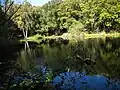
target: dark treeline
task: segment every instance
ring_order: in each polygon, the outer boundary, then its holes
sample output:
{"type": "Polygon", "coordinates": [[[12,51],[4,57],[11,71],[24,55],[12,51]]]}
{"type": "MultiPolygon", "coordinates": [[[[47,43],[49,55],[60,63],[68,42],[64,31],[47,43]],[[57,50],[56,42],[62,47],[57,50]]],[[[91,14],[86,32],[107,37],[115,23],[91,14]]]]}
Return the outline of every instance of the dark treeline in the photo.
{"type": "Polygon", "coordinates": [[[0,9],[0,38],[6,37],[11,39],[12,38],[19,37],[21,38],[34,35],[36,34],[47,35],[60,35],[66,32],[72,33],[85,32],[90,32],[88,33],[97,32],[103,32],[101,31],[109,32],[113,31],[118,32],[120,31],[120,1],[118,0],[52,0],[44,5],[42,6],[33,6],[26,0],[21,5],[19,4],[14,4],[12,0],[6,0],[6,4],[4,5],[1,4],[0,9]]]}

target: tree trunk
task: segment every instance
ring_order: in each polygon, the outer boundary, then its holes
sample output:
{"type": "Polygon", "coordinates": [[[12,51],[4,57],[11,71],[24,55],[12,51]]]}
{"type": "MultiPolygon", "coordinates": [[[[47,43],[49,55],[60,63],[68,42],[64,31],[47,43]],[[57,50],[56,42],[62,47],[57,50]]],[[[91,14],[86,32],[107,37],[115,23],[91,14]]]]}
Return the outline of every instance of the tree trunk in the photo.
{"type": "Polygon", "coordinates": [[[26,30],[25,37],[27,39],[28,30],[26,30]]]}
{"type": "Polygon", "coordinates": [[[25,31],[23,30],[22,29],[23,33],[24,39],[25,37],[25,31]]]}

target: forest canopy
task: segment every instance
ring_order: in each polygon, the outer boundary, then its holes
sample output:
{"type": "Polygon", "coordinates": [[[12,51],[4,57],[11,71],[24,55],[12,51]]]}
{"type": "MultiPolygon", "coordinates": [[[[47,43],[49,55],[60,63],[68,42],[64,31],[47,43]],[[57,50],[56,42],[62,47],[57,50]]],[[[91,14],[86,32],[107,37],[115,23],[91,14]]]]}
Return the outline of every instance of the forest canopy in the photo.
{"type": "Polygon", "coordinates": [[[15,4],[14,1],[10,0],[6,0],[5,6],[1,4],[0,9],[0,38],[6,37],[9,38],[21,38],[38,34],[47,36],[50,35],[60,35],[67,32],[68,33],[79,33],[84,32],[93,33],[105,31],[106,32],[120,32],[120,1],[118,0],[52,0],[42,6],[33,6],[26,0],[21,4],[15,4]]]}

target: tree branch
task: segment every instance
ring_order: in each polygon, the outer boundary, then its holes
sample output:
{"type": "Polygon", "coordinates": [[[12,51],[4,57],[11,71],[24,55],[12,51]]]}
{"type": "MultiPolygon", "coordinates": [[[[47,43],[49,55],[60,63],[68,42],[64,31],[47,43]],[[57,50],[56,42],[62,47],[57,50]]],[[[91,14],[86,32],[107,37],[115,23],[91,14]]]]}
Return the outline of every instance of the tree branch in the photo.
{"type": "Polygon", "coordinates": [[[7,23],[8,21],[9,23],[9,21],[14,15],[20,8],[22,5],[22,3],[13,14],[3,23],[3,25],[7,23]]]}
{"type": "Polygon", "coordinates": [[[5,16],[7,12],[14,3],[14,1],[12,1],[12,2],[5,11],[5,16]]]}

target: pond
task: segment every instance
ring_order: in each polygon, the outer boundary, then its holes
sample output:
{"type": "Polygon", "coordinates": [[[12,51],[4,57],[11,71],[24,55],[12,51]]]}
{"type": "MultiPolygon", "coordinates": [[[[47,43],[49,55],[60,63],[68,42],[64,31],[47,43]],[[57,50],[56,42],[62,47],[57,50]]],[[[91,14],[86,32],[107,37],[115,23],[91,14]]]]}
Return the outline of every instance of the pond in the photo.
{"type": "Polygon", "coordinates": [[[34,75],[32,74],[37,74],[38,72],[47,73],[47,83],[50,82],[56,89],[54,90],[120,90],[120,42],[120,38],[108,38],[100,39],[102,38],[96,39],[90,39],[82,40],[74,41],[76,40],[71,41],[65,40],[61,39],[57,39],[45,40],[42,43],[38,44],[32,42],[32,43],[28,42],[20,44],[21,45],[7,47],[5,46],[1,46],[0,59],[0,87],[3,88],[10,84],[4,84],[10,82],[10,80],[14,81],[16,77],[17,79],[23,77],[22,75],[28,73],[34,75]]]}

